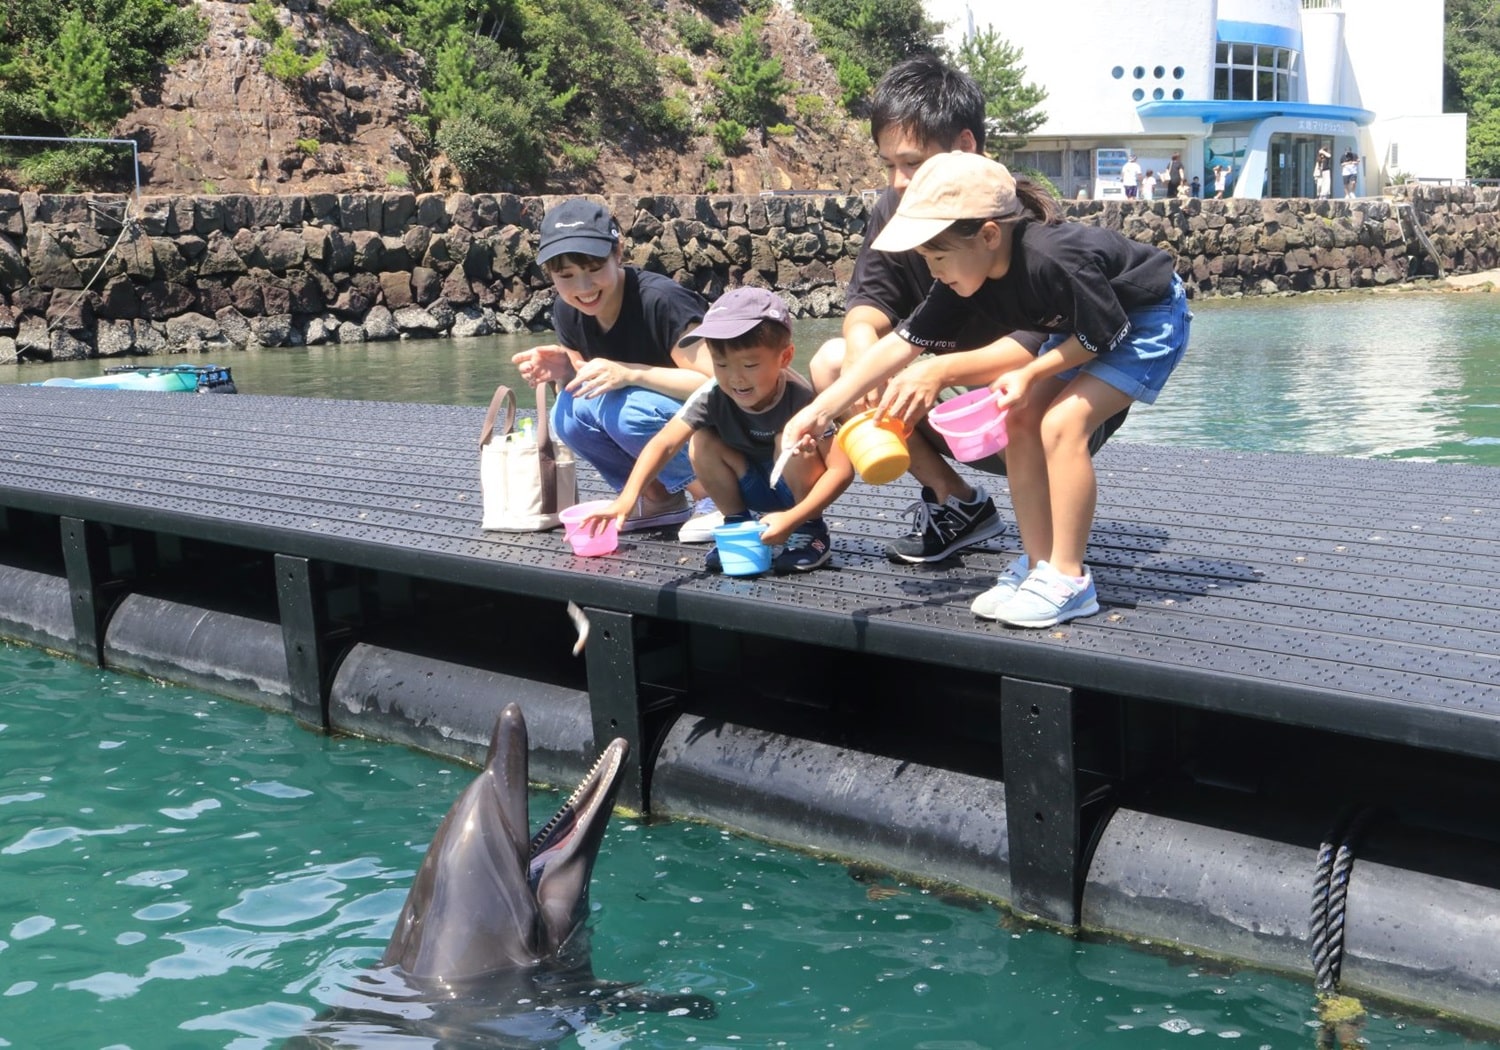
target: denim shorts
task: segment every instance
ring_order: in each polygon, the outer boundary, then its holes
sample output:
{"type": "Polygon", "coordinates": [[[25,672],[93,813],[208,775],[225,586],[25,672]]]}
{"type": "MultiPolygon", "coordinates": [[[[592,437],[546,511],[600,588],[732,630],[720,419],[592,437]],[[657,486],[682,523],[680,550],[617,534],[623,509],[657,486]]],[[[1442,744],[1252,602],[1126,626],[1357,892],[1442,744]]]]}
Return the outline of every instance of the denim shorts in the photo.
{"type": "Polygon", "coordinates": [[[774,466],[773,462],[750,459],[745,472],[737,479],[740,493],[748,510],[762,513],[786,510],[795,505],[795,497],[784,479],[779,479],[774,489],[770,484],[770,474],[774,466]]]}
{"type": "MultiPolygon", "coordinates": [[[[1148,404],[1154,403],[1168,378],[1186,350],[1192,316],[1181,279],[1174,275],[1170,294],[1160,302],[1128,311],[1130,328],[1124,339],[1112,349],[1098,354],[1084,365],[1061,373],[1056,377],[1066,382],[1081,372],[1092,375],[1136,400],[1148,404]]],[[[1069,339],[1072,333],[1058,333],[1048,338],[1038,353],[1043,353],[1069,339]]]]}

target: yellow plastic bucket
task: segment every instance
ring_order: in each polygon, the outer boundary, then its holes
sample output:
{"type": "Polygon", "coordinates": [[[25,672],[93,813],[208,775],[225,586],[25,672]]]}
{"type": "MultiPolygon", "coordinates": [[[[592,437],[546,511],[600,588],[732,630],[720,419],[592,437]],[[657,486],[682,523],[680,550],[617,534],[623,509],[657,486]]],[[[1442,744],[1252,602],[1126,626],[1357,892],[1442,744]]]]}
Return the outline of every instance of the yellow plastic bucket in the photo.
{"type": "Polygon", "coordinates": [[[837,440],[861,478],[869,484],[886,484],[902,476],[910,466],[910,457],[906,444],[909,429],[899,420],[888,416],[877,418],[877,411],[872,409],[860,413],[843,424],[838,431],[837,440]]]}

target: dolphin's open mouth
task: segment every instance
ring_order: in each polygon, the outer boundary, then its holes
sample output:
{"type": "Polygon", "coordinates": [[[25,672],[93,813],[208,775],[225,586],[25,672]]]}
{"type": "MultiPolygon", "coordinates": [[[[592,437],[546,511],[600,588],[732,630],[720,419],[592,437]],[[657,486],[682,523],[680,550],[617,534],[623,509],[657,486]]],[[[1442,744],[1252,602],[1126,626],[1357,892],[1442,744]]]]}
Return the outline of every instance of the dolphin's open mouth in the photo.
{"type": "Polygon", "coordinates": [[[558,810],[530,840],[528,852],[528,879],[534,890],[546,868],[570,854],[581,832],[600,819],[607,822],[628,748],[623,739],[617,739],[605,748],[588,773],[558,810]]]}

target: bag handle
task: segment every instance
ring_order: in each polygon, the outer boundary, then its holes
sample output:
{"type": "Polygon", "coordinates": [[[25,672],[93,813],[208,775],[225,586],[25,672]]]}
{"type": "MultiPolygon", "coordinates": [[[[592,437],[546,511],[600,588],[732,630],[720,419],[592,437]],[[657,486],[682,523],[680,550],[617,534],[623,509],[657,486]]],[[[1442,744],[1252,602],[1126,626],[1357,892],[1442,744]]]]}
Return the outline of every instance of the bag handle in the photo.
{"type": "Polygon", "coordinates": [[[556,451],[551,434],[546,392],[549,382],[541,382],[535,387],[537,406],[536,438],[541,482],[541,505],[543,513],[551,514],[559,512],[557,486],[556,451]]]}
{"type": "Polygon", "coordinates": [[[489,405],[481,431],[479,442],[481,448],[491,440],[496,420],[502,407],[506,410],[504,424],[499,433],[502,437],[513,430],[517,411],[515,396],[509,387],[503,384],[498,386],[489,405]]]}

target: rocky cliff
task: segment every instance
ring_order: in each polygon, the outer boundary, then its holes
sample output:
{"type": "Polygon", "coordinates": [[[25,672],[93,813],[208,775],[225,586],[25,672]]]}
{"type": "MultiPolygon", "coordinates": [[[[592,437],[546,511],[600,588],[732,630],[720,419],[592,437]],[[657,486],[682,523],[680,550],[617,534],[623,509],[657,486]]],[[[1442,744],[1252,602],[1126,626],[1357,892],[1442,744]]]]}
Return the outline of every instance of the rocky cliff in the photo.
{"type": "MultiPolygon", "coordinates": [[[[294,35],[329,55],[326,64],[291,88],[272,77],[262,68],[267,45],[249,34],[248,3],[197,0],[210,32],[195,54],[168,71],[158,89],[137,95],[135,106],[112,133],[140,141],[143,188],[150,194],[291,193],[382,191],[403,187],[449,191],[465,189],[442,158],[422,148],[407,118],[421,111],[420,62],[414,54],[383,52],[345,24],[310,10],[286,10],[294,35]]],[[[632,142],[628,131],[611,142],[584,143],[599,149],[598,162],[586,171],[567,169],[532,190],[548,193],[679,193],[825,189],[857,192],[884,183],[864,128],[831,101],[814,118],[798,119],[791,99],[786,100],[794,135],[769,136],[740,156],[709,160],[719,150],[706,132],[671,150],[632,142]]],[[[839,97],[835,74],[816,48],[809,27],[779,3],[766,11],[765,37],[799,92],[831,100],[839,97]]],[[[715,60],[680,49],[665,27],[682,0],[664,0],[660,25],[643,29],[643,42],[652,50],[692,64],[696,83],[682,86],[697,106],[709,100],[708,72],[715,60]]],[[[736,15],[719,20],[719,32],[737,29],[737,6],[727,5],[736,15]]]]}

